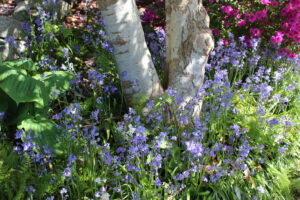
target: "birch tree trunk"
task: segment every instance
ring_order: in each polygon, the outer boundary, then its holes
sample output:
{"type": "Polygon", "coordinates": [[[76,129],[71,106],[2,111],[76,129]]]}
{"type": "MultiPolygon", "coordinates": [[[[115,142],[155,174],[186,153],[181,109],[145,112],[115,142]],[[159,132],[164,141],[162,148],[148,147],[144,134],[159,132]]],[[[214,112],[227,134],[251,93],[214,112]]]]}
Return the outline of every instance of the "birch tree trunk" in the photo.
{"type": "Polygon", "coordinates": [[[146,44],[139,14],[136,5],[135,0],[98,0],[108,36],[114,48],[114,52],[118,73],[121,75],[127,72],[127,76],[123,77],[121,81],[122,82],[122,86],[126,101],[129,106],[133,106],[138,103],[143,103],[147,97],[154,98],[159,96],[163,91],[149,51],[146,44]]]}
{"type": "Polygon", "coordinates": [[[202,86],[204,78],[205,66],[207,62],[209,54],[213,48],[214,45],[211,32],[209,28],[209,17],[205,9],[202,4],[202,0],[166,0],[166,24],[167,28],[166,33],[166,60],[167,70],[166,75],[168,78],[168,87],[171,89],[176,91],[178,96],[183,97],[183,102],[179,104],[178,108],[183,110],[183,114],[186,114],[194,119],[199,117],[202,101],[197,101],[193,111],[188,111],[185,107],[189,101],[196,97],[198,91],[202,86]]]}

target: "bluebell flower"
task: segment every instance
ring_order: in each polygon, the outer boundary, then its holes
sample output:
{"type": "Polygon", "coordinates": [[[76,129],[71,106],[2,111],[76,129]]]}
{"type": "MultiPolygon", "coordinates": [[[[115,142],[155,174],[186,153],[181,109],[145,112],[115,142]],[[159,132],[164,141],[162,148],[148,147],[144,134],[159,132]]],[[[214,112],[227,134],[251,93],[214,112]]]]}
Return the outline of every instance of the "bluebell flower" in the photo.
{"type": "Polygon", "coordinates": [[[201,157],[203,153],[204,148],[203,148],[201,143],[192,141],[187,141],[185,142],[186,150],[189,152],[193,155],[198,156],[196,157],[201,157]]]}
{"type": "Polygon", "coordinates": [[[63,172],[63,176],[67,177],[71,177],[72,176],[71,171],[72,169],[70,167],[66,167],[68,168],[65,168],[63,172]]]}
{"type": "Polygon", "coordinates": [[[118,193],[122,192],[120,191],[122,190],[118,187],[114,187],[113,190],[118,193]]]}
{"type": "Polygon", "coordinates": [[[96,198],[100,198],[101,197],[101,193],[98,191],[97,190],[94,194],[94,195],[96,198]]]}
{"type": "Polygon", "coordinates": [[[268,125],[272,127],[273,126],[279,124],[279,122],[276,118],[272,118],[274,119],[267,120],[268,125]]]}
{"type": "Polygon", "coordinates": [[[49,149],[49,148],[46,144],[44,147],[43,145],[43,150],[45,154],[49,154],[50,155],[52,151],[53,150],[49,149]]]}
{"type": "Polygon", "coordinates": [[[264,194],[265,192],[264,188],[262,186],[258,186],[257,188],[256,186],[256,190],[261,194],[264,194]]]}
{"type": "Polygon", "coordinates": [[[24,133],[24,131],[20,129],[18,129],[15,134],[15,139],[20,139],[24,133]]]}
{"type": "Polygon", "coordinates": [[[67,193],[67,189],[65,188],[63,188],[60,190],[60,194],[66,194],[67,193]]]}
{"type": "Polygon", "coordinates": [[[281,101],[282,103],[286,103],[289,102],[289,99],[286,97],[282,98],[281,101]]]}
{"type": "Polygon", "coordinates": [[[131,195],[132,199],[131,197],[131,200],[140,200],[140,198],[136,193],[132,192],[131,195]]]}
{"type": "Polygon", "coordinates": [[[77,158],[76,157],[75,155],[71,154],[69,154],[68,157],[68,163],[69,165],[75,162],[77,158]]]}
{"type": "Polygon", "coordinates": [[[98,121],[98,116],[100,111],[98,109],[94,111],[92,111],[90,118],[94,120],[98,121]]]}
{"type": "Polygon", "coordinates": [[[161,167],[161,163],[163,159],[161,155],[159,154],[157,154],[150,163],[150,165],[156,169],[162,168],[161,167]]]}
{"type": "Polygon", "coordinates": [[[289,149],[285,146],[281,147],[278,149],[279,154],[280,153],[282,153],[286,151],[287,150],[289,149]]]}
{"type": "Polygon", "coordinates": [[[25,191],[30,194],[34,193],[36,190],[32,185],[28,186],[25,186],[25,191]]]}
{"type": "Polygon", "coordinates": [[[154,185],[159,188],[161,187],[161,182],[159,178],[157,176],[156,179],[154,181],[154,185]]]}
{"type": "Polygon", "coordinates": [[[68,48],[64,48],[61,50],[63,54],[63,57],[67,58],[68,56],[69,58],[69,49],[68,48]]]}
{"type": "Polygon", "coordinates": [[[134,132],[137,134],[144,133],[146,131],[145,127],[142,126],[138,126],[135,130],[134,132]]]}

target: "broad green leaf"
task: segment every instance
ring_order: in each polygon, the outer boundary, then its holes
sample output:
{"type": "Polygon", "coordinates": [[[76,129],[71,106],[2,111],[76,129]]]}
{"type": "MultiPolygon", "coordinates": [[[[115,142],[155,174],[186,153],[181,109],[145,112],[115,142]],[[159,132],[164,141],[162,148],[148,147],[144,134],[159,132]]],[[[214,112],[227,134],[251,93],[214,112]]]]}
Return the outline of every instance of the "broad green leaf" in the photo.
{"type": "Polygon", "coordinates": [[[13,101],[1,88],[0,90],[0,112],[6,112],[6,116],[5,118],[15,117],[15,115],[17,111],[18,107],[15,101],[13,101]]]}
{"type": "Polygon", "coordinates": [[[62,132],[57,128],[55,123],[47,118],[47,117],[40,115],[35,116],[37,117],[28,117],[27,119],[23,120],[21,124],[17,127],[20,129],[24,129],[25,131],[26,132],[31,131],[32,135],[37,135],[37,137],[33,137],[33,139],[40,147],[41,148],[46,145],[56,154],[61,155],[64,151],[63,146],[61,140],[62,132]]]}
{"type": "Polygon", "coordinates": [[[35,102],[37,108],[43,108],[47,106],[48,104],[48,95],[46,94],[46,90],[44,84],[40,81],[34,79],[21,73],[18,71],[9,67],[4,66],[0,66],[0,88],[11,98],[18,104],[24,102],[35,102]]]}
{"type": "Polygon", "coordinates": [[[37,68],[34,62],[30,59],[24,59],[24,60],[8,61],[4,62],[2,65],[17,69],[21,70],[21,69],[29,71],[36,71],[37,69],[37,68]]]}
{"type": "Polygon", "coordinates": [[[44,84],[46,89],[46,93],[49,95],[50,99],[54,99],[58,96],[57,95],[61,94],[65,92],[69,89],[70,85],[70,79],[71,81],[74,77],[74,74],[70,73],[71,72],[59,71],[55,71],[51,72],[45,72],[45,73],[41,75],[37,75],[34,77],[33,78],[37,79],[43,82],[44,84]]]}
{"type": "Polygon", "coordinates": [[[0,88],[0,112],[6,112],[6,111],[8,108],[8,98],[9,98],[0,88]]]}
{"type": "MultiPolygon", "coordinates": [[[[9,110],[8,109],[8,114],[6,119],[5,122],[6,125],[16,125],[20,123],[22,121],[29,116],[30,109],[33,107],[33,103],[20,103],[17,107],[17,109],[13,112],[9,110]]],[[[12,106],[9,106],[9,109],[11,109],[12,106]]]]}

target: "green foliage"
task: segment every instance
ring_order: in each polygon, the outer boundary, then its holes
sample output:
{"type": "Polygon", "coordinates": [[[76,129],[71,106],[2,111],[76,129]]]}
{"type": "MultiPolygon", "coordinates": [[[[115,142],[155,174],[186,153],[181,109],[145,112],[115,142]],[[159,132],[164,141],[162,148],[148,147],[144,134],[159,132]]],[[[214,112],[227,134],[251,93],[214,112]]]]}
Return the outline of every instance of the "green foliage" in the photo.
{"type": "Polygon", "coordinates": [[[7,94],[11,99],[15,101],[17,105],[20,103],[29,102],[31,102],[35,103],[36,108],[41,108],[46,107],[48,103],[48,99],[46,94],[45,87],[42,82],[36,80],[24,74],[13,67],[7,67],[5,64],[1,66],[0,71],[0,86],[1,90],[7,94]],[[29,93],[27,92],[30,91],[29,93]]]}
{"type": "Polygon", "coordinates": [[[42,74],[37,74],[34,78],[44,83],[45,87],[45,91],[47,95],[48,94],[50,99],[54,100],[55,99],[61,94],[65,93],[70,87],[70,80],[74,78],[74,75],[71,73],[63,71],[53,71],[51,72],[46,72],[42,74]]]}
{"type": "MultiPolygon", "coordinates": [[[[64,199],[67,194],[69,199],[105,199],[102,195],[110,195],[109,199],[134,199],[134,193],[142,199],[215,200],[292,200],[296,194],[300,193],[299,168],[300,127],[299,120],[300,106],[298,97],[299,89],[299,74],[293,71],[286,71],[283,78],[275,83],[267,83],[273,86],[272,94],[278,94],[289,99],[286,103],[269,99],[262,103],[258,93],[241,87],[236,90],[231,88],[237,81],[245,79],[254,74],[256,69],[250,67],[245,58],[241,61],[242,67],[238,69],[228,62],[225,67],[228,73],[228,87],[222,84],[206,90],[202,115],[199,122],[195,121],[184,127],[175,118],[176,107],[174,103],[179,100],[167,92],[157,99],[146,103],[145,97],[140,97],[135,110],[130,109],[122,118],[125,110],[121,90],[112,93],[111,87],[120,88],[119,77],[113,62],[113,56],[99,47],[103,43],[102,27],[87,20],[89,28],[72,29],[44,20],[40,27],[34,22],[32,32],[27,35],[31,39],[27,56],[33,60],[21,60],[2,63],[0,69],[0,112],[6,112],[2,122],[0,138],[10,133],[12,138],[17,128],[25,130],[21,138],[0,143],[0,199],[45,199],[52,196],[56,199],[64,199]],[[186,142],[199,142],[192,150],[202,150],[201,155],[195,156],[188,148],[186,142]],[[76,78],[69,84],[74,75],[64,71],[53,71],[52,67],[58,68],[67,67],[77,73],[76,78]],[[223,106],[219,100],[229,96],[230,105],[223,106]],[[297,87],[288,92],[285,88],[295,82],[297,87]],[[241,131],[237,134],[232,130],[231,125],[237,125],[241,131]],[[273,125],[268,124],[270,119],[278,119],[280,123],[273,125]],[[220,145],[224,148],[230,146],[232,150],[217,149],[214,145],[220,145]],[[27,186],[33,186],[34,192],[25,192],[27,186]],[[161,181],[161,185],[157,187],[156,178],[161,181]],[[61,193],[62,189],[68,189],[66,194],[61,193]],[[187,173],[183,179],[177,177],[187,173]],[[40,41],[32,39],[41,36],[40,41]],[[263,112],[258,113],[258,106],[263,112]],[[278,150],[285,146],[285,151],[278,150]],[[44,151],[47,145],[50,150],[44,151]],[[241,156],[242,152],[248,156],[241,156]]],[[[271,60],[258,63],[269,69],[272,77],[279,66],[289,69],[288,62],[275,61],[271,60]]],[[[207,73],[208,79],[213,80],[217,69],[213,69],[207,73]]],[[[246,57],[254,58],[253,52],[247,51],[246,57]]],[[[227,57],[220,53],[220,58],[227,57]]]]}
{"type": "Polygon", "coordinates": [[[0,147],[0,185],[1,195],[0,200],[10,199],[21,200],[25,199],[25,189],[26,183],[29,179],[31,174],[30,169],[31,166],[29,157],[24,157],[20,160],[18,155],[11,151],[12,145],[1,142],[0,147]]]}
{"type": "MultiPolygon", "coordinates": [[[[3,103],[1,102],[0,112],[4,112],[5,114],[2,124],[3,128],[11,126],[20,128],[26,131],[32,131],[38,135],[43,135],[42,139],[36,139],[37,143],[42,146],[47,145],[53,148],[56,153],[60,153],[62,148],[58,148],[59,144],[58,140],[61,133],[59,129],[57,129],[55,123],[47,118],[47,114],[49,107],[49,100],[57,98],[61,94],[65,92],[69,89],[69,82],[75,76],[68,72],[61,71],[49,72],[32,76],[30,74],[35,73],[37,69],[34,63],[30,60],[19,60],[17,61],[11,61],[0,64],[0,98],[3,103]]],[[[11,134],[14,134],[15,129],[11,129],[11,134]]]]}

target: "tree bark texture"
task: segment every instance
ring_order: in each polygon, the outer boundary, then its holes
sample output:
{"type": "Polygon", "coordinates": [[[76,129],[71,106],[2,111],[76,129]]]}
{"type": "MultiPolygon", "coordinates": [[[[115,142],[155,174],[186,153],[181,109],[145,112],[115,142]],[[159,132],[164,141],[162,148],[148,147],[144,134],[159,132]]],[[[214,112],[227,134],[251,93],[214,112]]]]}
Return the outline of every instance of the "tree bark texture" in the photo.
{"type": "MultiPolygon", "coordinates": [[[[168,79],[168,87],[171,89],[176,91],[178,96],[183,97],[184,101],[179,106],[180,109],[184,109],[185,105],[196,96],[199,89],[202,86],[204,78],[205,66],[207,62],[209,54],[213,48],[214,45],[211,32],[209,28],[209,17],[205,9],[202,4],[202,0],[167,0],[166,3],[166,56],[167,70],[166,75],[168,79]]],[[[198,117],[200,113],[202,102],[198,100],[193,112],[188,114],[188,115],[193,117],[194,119],[198,117]]]]}
{"type": "Polygon", "coordinates": [[[135,0],[98,0],[104,22],[106,27],[106,31],[111,42],[114,48],[114,52],[118,73],[121,75],[127,72],[127,76],[121,78],[122,86],[126,101],[129,106],[133,106],[137,103],[143,103],[146,97],[155,98],[162,94],[163,90],[153,63],[151,57],[151,56],[146,44],[139,14],[136,5],[135,0]]]}

